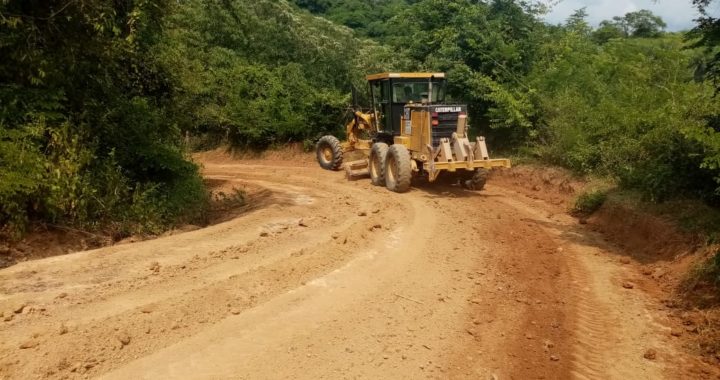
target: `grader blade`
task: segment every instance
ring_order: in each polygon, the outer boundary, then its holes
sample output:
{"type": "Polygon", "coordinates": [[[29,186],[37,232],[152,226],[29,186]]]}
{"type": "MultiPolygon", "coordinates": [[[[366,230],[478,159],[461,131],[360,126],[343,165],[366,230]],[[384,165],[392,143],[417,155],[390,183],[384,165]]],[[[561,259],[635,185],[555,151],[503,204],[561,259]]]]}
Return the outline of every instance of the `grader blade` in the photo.
{"type": "Polygon", "coordinates": [[[369,164],[367,159],[359,160],[348,162],[344,165],[346,173],[347,178],[353,180],[368,177],[370,176],[369,168],[369,164]]]}

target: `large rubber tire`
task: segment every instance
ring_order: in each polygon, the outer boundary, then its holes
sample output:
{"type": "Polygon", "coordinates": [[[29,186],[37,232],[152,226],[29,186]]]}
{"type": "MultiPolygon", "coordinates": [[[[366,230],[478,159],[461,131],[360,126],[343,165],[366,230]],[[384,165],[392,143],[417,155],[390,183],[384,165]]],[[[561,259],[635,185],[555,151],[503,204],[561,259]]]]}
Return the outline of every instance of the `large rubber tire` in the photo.
{"type": "Polygon", "coordinates": [[[476,169],[471,179],[467,180],[465,183],[465,185],[468,189],[478,191],[483,190],[487,181],[489,174],[489,170],[482,168],[478,168],[480,169],[476,169]]]}
{"type": "Polygon", "coordinates": [[[369,162],[369,168],[372,184],[376,186],[385,186],[385,173],[386,159],[389,148],[387,144],[379,142],[377,142],[372,145],[369,162]]]}
{"type": "Polygon", "coordinates": [[[405,146],[396,143],[389,148],[386,160],[385,173],[385,179],[386,187],[393,192],[402,193],[408,191],[410,187],[412,174],[411,159],[409,152],[405,146]]]}
{"type": "Polygon", "coordinates": [[[319,140],[316,146],[316,154],[318,162],[323,169],[330,170],[338,170],[342,167],[343,159],[343,152],[341,144],[339,140],[333,136],[329,135],[325,135],[319,140]]]}

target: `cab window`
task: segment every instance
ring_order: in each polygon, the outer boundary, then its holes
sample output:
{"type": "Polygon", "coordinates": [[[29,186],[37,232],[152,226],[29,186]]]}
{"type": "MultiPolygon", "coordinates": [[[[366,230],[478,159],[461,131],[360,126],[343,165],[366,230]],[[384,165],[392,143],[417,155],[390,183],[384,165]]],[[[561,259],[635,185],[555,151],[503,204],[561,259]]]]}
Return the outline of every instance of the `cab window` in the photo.
{"type": "MultiPolygon", "coordinates": [[[[393,103],[405,103],[414,102],[419,103],[428,100],[429,84],[426,80],[419,82],[399,82],[393,84],[393,103]]],[[[442,82],[433,82],[432,96],[431,101],[435,103],[444,101],[445,94],[444,83],[442,82]]]]}

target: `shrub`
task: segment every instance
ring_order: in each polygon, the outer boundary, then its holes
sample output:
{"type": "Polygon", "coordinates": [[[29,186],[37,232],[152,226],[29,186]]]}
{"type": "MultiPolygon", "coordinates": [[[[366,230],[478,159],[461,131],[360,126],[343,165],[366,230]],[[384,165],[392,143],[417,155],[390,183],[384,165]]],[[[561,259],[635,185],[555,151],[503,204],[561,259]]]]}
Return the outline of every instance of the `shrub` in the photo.
{"type": "Polygon", "coordinates": [[[603,190],[590,190],[592,191],[585,192],[579,195],[576,200],[571,212],[576,215],[589,215],[600,209],[605,202],[607,198],[607,192],[603,190]]]}

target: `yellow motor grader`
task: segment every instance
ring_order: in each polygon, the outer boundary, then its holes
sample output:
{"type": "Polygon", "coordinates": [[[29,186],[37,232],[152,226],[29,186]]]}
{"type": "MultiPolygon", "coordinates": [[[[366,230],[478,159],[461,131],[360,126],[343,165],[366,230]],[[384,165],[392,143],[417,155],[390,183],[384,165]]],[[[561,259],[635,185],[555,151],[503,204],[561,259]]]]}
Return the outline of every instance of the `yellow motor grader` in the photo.
{"type": "Polygon", "coordinates": [[[328,170],[340,170],[343,166],[343,154],[354,151],[364,152],[366,158],[345,163],[344,167],[349,178],[369,175],[374,185],[383,186],[394,192],[404,192],[409,190],[413,176],[426,176],[431,183],[441,175],[454,175],[461,184],[470,189],[482,190],[487,179],[488,170],[497,167],[511,167],[509,159],[490,159],[484,137],[478,137],[472,142],[468,139],[467,106],[458,104],[445,104],[446,81],[444,73],[382,73],[368,76],[371,109],[365,112],[356,108],[353,112],[353,119],[346,125],[347,141],[341,142],[334,136],[329,135],[321,137],[317,144],[317,159],[321,167],[328,170]]]}

